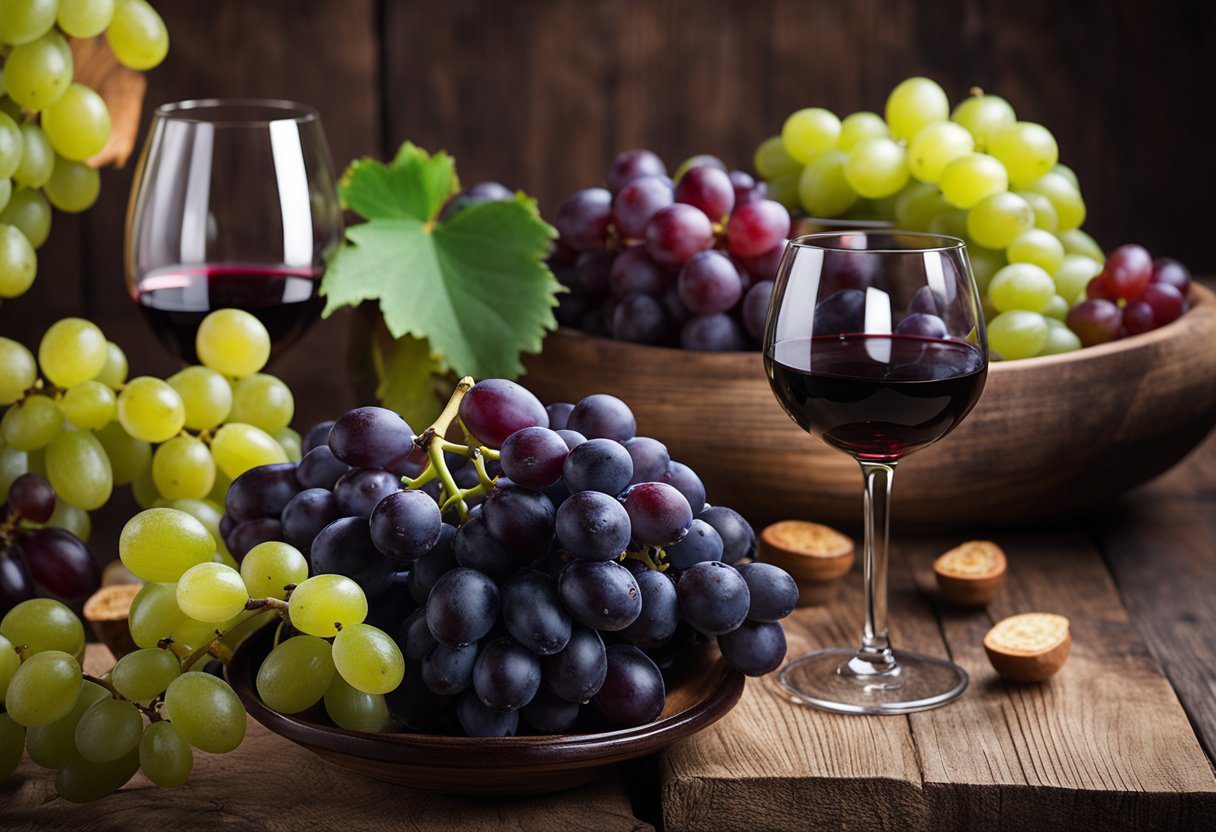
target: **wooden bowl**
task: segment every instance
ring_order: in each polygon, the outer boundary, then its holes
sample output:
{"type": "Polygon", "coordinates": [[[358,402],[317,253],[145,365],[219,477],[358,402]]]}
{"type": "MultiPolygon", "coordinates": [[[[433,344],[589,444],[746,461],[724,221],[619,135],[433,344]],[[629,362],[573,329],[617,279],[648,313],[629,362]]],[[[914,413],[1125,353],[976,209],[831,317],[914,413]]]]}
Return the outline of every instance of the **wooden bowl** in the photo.
{"type": "Polygon", "coordinates": [[[472,738],[403,733],[370,734],[343,730],[325,722],[323,716],[279,714],[263,704],[254,689],[257,670],[269,647],[271,633],[264,631],[245,641],[236,651],[225,673],[250,714],[268,729],[316,753],[328,763],[371,778],[412,787],[453,794],[516,795],[548,793],[581,785],[607,773],[613,766],[624,761],[652,754],[713,724],[733,708],[743,693],[745,676],[727,666],[717,654],[707,650],[668,681],[667,703],[658,720],[645,726],[585,735],[523,736],[503,738],[472,738]]]}
{"type": "MultiPolygon", "coordinates": [[[[1026,526],[1076,516],[1167,470],[1203,439],[1216,421],[1216,294],[1197,284],[1191,294],[1192,307],[1178,321],[1149,333],[1063,355],[992,363],[985,391],[976,408],[951,436],[901,463],[895,482],[894,514],[900,528],[953,529],[969,526],[1026,526]]],[[[562,329],[546,338],[542,354],[528,357],[524,383],[546,402],[575,401],[596,391],[614,394],[628,402],[638,417],[639,432],[663,440],[675,458],[692,466],[706,483],[710,501],[731,505],[757,524],[799,517],[836,525],[858,525],[861,515],[861,478],[855,461],[802,432],[781,409],[768,385],[759,352],[708,353],[635,345],[562,329]]]]}

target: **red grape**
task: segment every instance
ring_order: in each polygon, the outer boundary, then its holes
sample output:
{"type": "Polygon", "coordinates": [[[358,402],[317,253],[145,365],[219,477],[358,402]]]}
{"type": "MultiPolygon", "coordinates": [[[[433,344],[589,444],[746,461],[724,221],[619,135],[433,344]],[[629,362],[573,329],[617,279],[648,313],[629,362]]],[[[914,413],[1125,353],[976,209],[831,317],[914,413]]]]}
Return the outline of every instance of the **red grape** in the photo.
{"type": "Polygon", "coordinates": [[[1141,301],[1150,307],[1157,326],[1164,326],[1180,317],[1185,307],[1185,295],[1175,285],[1163,282],[1150,284],[1143,293],[1141,301]]]}
{"type": "Polygon", "coordinates": [[[774,284],[773,280],[765,280],[757,283],[750,288],[744,298],[741,310],[743,323],[749,334],[758,342],[762,340],[766,323],[768,308],[774,284]]]}
{"type": "Polygon", "coordinates": [[[1138,300],[1151,279],[1153,268],[1151,254],[1141,246],[1133,244],[1126,244],[1115,249],[1108,257],[1101,275],[1107,292],[1114,297],[1130,301],[1138,300]]]}
{"type": "Polygon", "coordinates": [[[734,191],[734,201],[736,206],[757,199],[763,198],[768,190],[765,182],[757,183],[751,175],[742,170],[731,170],[728,175],[734,191]]]}
{"type": "Polygon", "coordinates": [[[486,445],[497,449],[514,431],[533,426],[548,427],[548,416],[542,403],[532,393],[516,383],[502,379],[488,379],[477,383],[462,399],[459,406],[459,417],[469,431],[486,445]]]}
{"type": "Polygon", "coordinates": [[[1192,279],[1190,271],[1182,264],[1175,260],[1168,258],[1160,258],[1154,261],[1151,280],[1156,284],[1164,284],[1172,286],[1180,292],[1184,299],[1188,293],[1192,279]]]}
{"type": "Polygon", "coordinates": [[[609,288],[609,274],[614,262],[613,256],[605,252],[591,251],[579,255],[576,265],[576,275],[579,288],[584,292],[593,296],[598,296],[606,294],[609,288]]]}
{"type": "Polygon", "coordinates": [[[608,188],[614,193],[618,193],[627,183],[644,176],[666,176],[667,170],[661,158],[651,151],[643,149],[624,150],[616,156],[608,170],[607,179],[608,188]]]}
{"type": "Polygon", "coordinates": [[[739,351],[745,349],[747,344],[745,335],[736,320],[724,312],[712,315],[701,315],[693,317],[682,326],[680,336],[681,346],[686,349],[701,351],[739,351]]]}
{"type": "Polygon", "coordinates": [[[712,224],[704,212],[690,205],[676,203],[659,210],[646,226],[646,248],[651,257],[662,265],[674,267],[682,265],[693,255],[712,246],[714,237],[712,224]]]}
{"type": "MultiPolygon", "coordinates": [[[[710,250],[697,253],[685,263],[679,274],[677,285],[679,296],[685,307],[696,314],[714,314],[732,309],[742,296],[743,284],[735,264],[725,255],[717,251],[710,250]]],[[[694,169],[689,176],[701,169],[694,169]]]]}
{"type": "Polygon", "coordinates": [[[624,504],[632,525],[633,539],[646,546],[663,546],[676,543],[684,537],[691,525],[693,518],[691,509],[684,495],[672,486],[662,482],[648,482],[635,485],[626,492],[624,504]]]}
{"type": "Polygon", "coordinates": [[[34,581],[52,595],[67,601],[76,602],[84,600],[100,587],[101,569],[90,548],[70,532],[57,528],[44,528],[33,531],[20,542],[25,564],[34,581]]]}
{"type": "Polygon", "coordinates": [[[21,475],[13,481],[10,487],[8,499],[9,508],[20,518],[35,523],[45,523],[50,519],[55,507],[56,495],[48,480],[36,473],[30,472],[21,475]]]}
{"type": "Polygon", "coordinates": [[[691,168],[682,177],[676,186],[675,193],[676,201],[689,204],[700,209],[713,221],[720,222],[730,213],[735,201],[734,188],[728,175],[720,169],[709,166],[691,168]]]}
{"type": "Polygon", "coordinates": [[[574,193],[559,206],[554,223],[559,232],[563,243],[578,251],[602,250],[606,248],[612,201],[612,197],[608,190],[601,188],[586,188],[574,193]]]}
{"type": "Polygon", "coordinates": [[[728,245],[731,252],[742,257],[755,257],[768,252],[783,242],[789,233],[790,219],[788,212],[783,206],[773,200],[761,199],[745,203],[737,208],[731,217],[728,226],[728,245]]]}
{"type": "Polygon", "coordinates": [[[656,298],[642,294],[635,294],[624,299],[614,309],[612,317],[612,336],[618,340],[636,343],[656,344],[664,340],[672,327],[672,322],[663,305],[656,298]]]}
{"type": "Polygon", "coordinates": [[[1123,324],[1129,334],[1141,334],[1152,330],[1157,326],[1152,308],[1146,303],[1142,301],[1134,301],[1126,306],[1123,311],[1123,324]]]}
{"type": "Polygon", "coordinates": [[[658,296],[672,283],[668,275],[647,253],[644,245],[634,245],[620,253],[612,263],[608,283],[613,295],[622,299],[635,294],[658,296]]]}
{"type": "Polygon", "coordinates": [[[1067,317],[1067,326],[1081,339],[1083,346],[1090,346],[1107,342],[1117,339],[1123,327],[1122,311],[1114,302],[1101,298],[1085,300],[1070,310],[1067,317]]]}
{"type": "Polygon", "coordinates": [[[768,251],[756,257],[746,258],[740,258],[746,270],[755,281],[769,281],[774,280],[785,249],[784,241],[768,251]]]}
{"type": "Polygon", "coordinates": [[[654,176],[646,176],[631,181],[618,192],[612,203],[612,219],[621,235],[627,238],[639,239],[644,236],[647,223],[661,209],[673,203],[674,197],[671,182],[666,177],[654,176]]]}

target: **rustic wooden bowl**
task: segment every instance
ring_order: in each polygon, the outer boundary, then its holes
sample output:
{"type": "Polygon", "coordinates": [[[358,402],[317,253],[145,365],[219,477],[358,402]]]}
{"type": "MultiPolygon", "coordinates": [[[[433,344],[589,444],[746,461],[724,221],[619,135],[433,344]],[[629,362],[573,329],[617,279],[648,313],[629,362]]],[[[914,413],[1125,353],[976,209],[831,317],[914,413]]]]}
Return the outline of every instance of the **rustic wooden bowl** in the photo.
{"type": "Polygon", "coordinates": [[[607,773],[616,764],[660,751],[675,742],[708,727],[732,709],[742,695],[745,677],[725,664],[717,654],[707,650],[668,680],[667,704],[659,719],[645,726],[593,734],[475,738],[402,733],[371,734],[337,729],[320,715],[283,715],[264,706],[255,690],[257,668],[269,649],[270,633],[264,631],[245,641],[236,651],[225,672],[249,713],[266,728],[316,753],[328,763],[371,778],[412,787],[453,794],[520,795],[554,792],[581,785],[607,773]]]}
{"type": "MultiPolygon", "coordinates": [[[[1216,295],[1202,286],[1192,287],[1192,308],[1176,322],[1150,333],[1064,355],[992,363],[985,391],[974,411],[950,437],[901,463],[895,482],[894,514],[900,528],[953,529],[969,526],[1026,526],[1078,515],[1167,470],[1197,444],[1216,423],[1216,295]]],[[[546,402],[575,401],[596,391],[614,394],[628,402],[638,417],[639,432],[662,440],[675,458],[692,466],[704,480],[711,501],[731,505],[757,524],[799,517],[837,525],[857,525],[861,515],[861,477],[854,461],[801,431],[782,410],[769,388],[759,352],[707,353],[634,345],[563,329],[547,337],[542,354],[528,357],[525,384],[546,402]]]]}

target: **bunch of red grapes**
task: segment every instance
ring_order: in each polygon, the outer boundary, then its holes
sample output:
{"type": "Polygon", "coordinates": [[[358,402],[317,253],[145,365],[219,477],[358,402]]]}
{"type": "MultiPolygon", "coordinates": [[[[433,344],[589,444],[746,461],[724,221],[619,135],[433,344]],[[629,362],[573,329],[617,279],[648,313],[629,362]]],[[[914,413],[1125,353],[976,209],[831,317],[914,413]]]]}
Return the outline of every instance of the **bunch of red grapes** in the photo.
{"type": "Polygon", "coordinates": [[[1101,273],[1091,279],[1086,288],[1087,299],[1070,310],[1067,317],[1067,325],[1081,339],[1083,346],[1090,346],[1149,331],[1173,322],[1185,311],[1191,280],[1190,271],[1179,262],[1168,258],[1154,259],[1144,247],[1136,244],[1125,244],[1116,249],[1108,256],[1101,273]]]}
{"type": "Polygon", "coordinates": [[[562,296],[558,317],[561,324],[625,341],[698,350],[742,350],[756,347],[761,338],[774,276],[790,229],[790,213],[779,203],[765,198],[765,186],[743,171],[731,170],[718,158],[704,154],[687,159],[670,179],[663,161],[650,150],[627,150],[617,156],[608,171],[606,187],[580,189],[560,204],[555,219],[561,242],[551,265],[570,292],[562,296]]]}

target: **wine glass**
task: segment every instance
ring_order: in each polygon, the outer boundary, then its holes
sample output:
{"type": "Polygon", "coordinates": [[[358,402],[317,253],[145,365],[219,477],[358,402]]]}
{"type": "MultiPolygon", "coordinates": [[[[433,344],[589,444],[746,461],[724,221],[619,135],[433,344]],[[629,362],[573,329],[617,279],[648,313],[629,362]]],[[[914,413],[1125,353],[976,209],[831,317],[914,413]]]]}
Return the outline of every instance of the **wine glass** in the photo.
{"type": "Polygon", "coordinates": [[[322,304],[318,289],[327,259],[342,239],[342,219],[333,170],[318,112],[311,107],[284,100],[206,99],[158,106],[134,176],[127,220],[124,268],[129,292],[159,340],[186,362],[195,363],[194,337],[203,318],[214,308],[244,309],[259,318],[270,333],[273,357],[300,337],[319,316],[322,304]]]}
{"type": "Polygon", "coordinates": [[[859,461],[864,481],[864,544],[865,620],[860,646],[823,649],[790,661],[778,676],[781,684],[796,700],[831,711],[870,714],[908,713],[940,706],[960,696],[968,684],[967,672],[952,662],[892,648],[888,637],[887,602],[889,512],[893,474],[900,459],[943,438],[961,422],[977,402],[986,381],[988,358],[983,317],[964,242],[945,236],[888,230],[819,233],[791,240],[779,266],[766,325],[763,358],[771,387],[789,416],[803,429],[859,461]]]}

